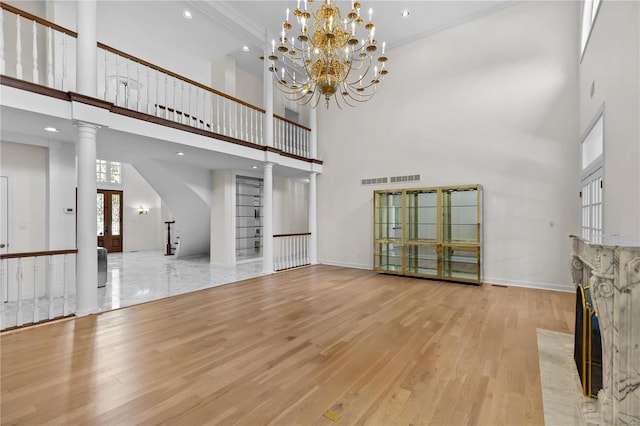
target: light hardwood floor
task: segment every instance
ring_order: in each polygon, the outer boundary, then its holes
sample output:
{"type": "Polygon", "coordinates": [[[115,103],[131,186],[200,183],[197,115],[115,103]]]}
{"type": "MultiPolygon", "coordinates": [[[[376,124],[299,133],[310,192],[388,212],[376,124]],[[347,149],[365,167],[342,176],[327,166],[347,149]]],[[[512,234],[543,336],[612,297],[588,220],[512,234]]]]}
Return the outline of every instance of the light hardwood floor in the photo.
{"type": "Polygon", "coordinates": [[[3,334],[1,338],[1,424],[127,425],[142,424],[195,425],[203,424],[282,425],[466,425],[540,425],[544,422],[535,328],[573,332],[573,294],[487,285],[481,287],[383,275],[367,271],[317,265],[108,312],[3,334]],[[322,415],[328,409],[341,416],[335,423],[322,415]]]}

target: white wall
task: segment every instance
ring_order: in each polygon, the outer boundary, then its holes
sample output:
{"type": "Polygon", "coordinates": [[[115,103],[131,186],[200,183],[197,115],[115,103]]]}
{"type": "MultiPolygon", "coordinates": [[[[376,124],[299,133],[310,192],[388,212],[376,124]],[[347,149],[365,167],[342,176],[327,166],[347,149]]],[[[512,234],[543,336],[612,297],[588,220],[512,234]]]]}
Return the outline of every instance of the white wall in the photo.
{"type": "Polygon", "coordinates": [[[161,199],[148,182],[129,164],[122,164],[123,190],[123,199],[124,203],[123,214],[123,227],[124,235],[123,248],[124,252],[151,250],[162,250],[166,244],[164,227],[161,218],[161,199]],[[140,206],[148,208],[148,213],[140,215],[138,211],[140,206]]]}
{"type": "Polygon", "coordinates": [[[47,211],[46,207],[47,187],[47,148],[43,147],[2,141],[0,145],[0,175],[8,177],[9,252],[43,251],[47,249],[47,211]]]}
{"type": "Polygon", "coordinates": [[[263,91],[262,80],[255,78],[252,74],[248,73],[240,68],[236,66],[236,98],[237,98],[255,106],[263,107],[263,91]]]}
{"type": "Polygon", "coordinates": [[[48,208],[48,247],[51,250],[76,248],[76,240],[76,144],[69,142],[52,141],[48,143],[48,172],[46,193],[48,208]]]}
{"type": "Polygon", "coordinates": [[[604,102],[604,231],[608,234],[617,234],[640,240],[640,3],[636,1],[602,1],[580,68],[580,133],[584,132],[604,102]],[[592,82],[594,86],[594,96],[590,96],[592,82]]]}
{"type": "MultiPolygon", "coordinates": [[[[149,183],[165,202],[176,222],[171,228],[173,237],[180,236],[180,241],[176,253],[177,257],[183,257],[208,254],[210,249],[212,182],[210,170],[174,162],[149,159],[132,165],[149,183]]],[[[161,212],[164,217],[167,210],[161,212]]]]}
{"type": "Polygon", "coordinates": [[[324,173],[318,177],[319,261],[324,262],[370,268],[372,263],[372,190],[403,185],[361,186],[360,179],[421,173],[422,179],[411,187],[478,183],[484,186],[484,250],[485,282],[572,289],[568,265],[570,250],[568,235],[576,229],[577,209],[576,185],[578,172],[577,142],[578,138],[577,89],[578,2],[552,2],[524,2],[389,51],[389,74],[382,89],[373,100],[352,109],[318,108],[319,156],[324,159],[324,173]]]}
{"type": "Polygon", "coordinates": [[[309,183],[305,180],[287,178],[275,176],[273,188],[273,215],[274,219],[273,232],[275,235],[279,234],[304,233],[309,232],[309,183]]]}

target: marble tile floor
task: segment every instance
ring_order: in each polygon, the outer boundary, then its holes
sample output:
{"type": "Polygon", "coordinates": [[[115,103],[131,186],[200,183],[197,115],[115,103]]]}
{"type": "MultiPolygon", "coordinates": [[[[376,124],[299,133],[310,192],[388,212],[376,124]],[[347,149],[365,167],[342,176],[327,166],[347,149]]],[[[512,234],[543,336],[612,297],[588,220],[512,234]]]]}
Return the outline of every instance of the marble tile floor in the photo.
{"type": "Polygon", "coordinates": [[[110,310],[176,295],[239,281],[263,275],[261,260],[246,262],[230,267],[213,266],[209,262],[209,256],[191,257],[187,259],[178,259],[173,256],[164,256],[163,251],[143,251],[126,253],[113,253],[108,255],[107,266],[107,286],[98,289],[98,303],[101,311],[110,310]]]}
{"type": "MultiPolygon", "coordinates": [[[[191,257],[187,259],[178,259],[173,256],[164,256],[163,251],[140,251],[142,252],[114,253],[108,255],[107,264],[107,285],[98,289],[98,305],[101,312],[207,288],[218,286],[264,275],[262,271],[262,260],[244,261],[232,267],[222,267],[210,265],[208,256],[191,257]]],[[[20,312],[14,300],[0,305],[0,329],[15,327],[18,324],[32,323],[34,319],[34,303],[33,298],[21,301],[20,312]]],[[[50,300],[46,297],[39,297],[37,301],[38,309],[37,320],[58,317],[75,311],[75,288],[67,289],[67,297],[57,296],[50,300]]],[[[57,290],[56,294],[61,295],[63,290],[57,290]]]]}
{"type": "Polygon", "coordinates": [[[597,400],[582,396],[580,379],[573,358],[573,335],[546,330],[538,329],[537,333],[545,425],[550,426],[593,426],[598,425],[597,400]]]}

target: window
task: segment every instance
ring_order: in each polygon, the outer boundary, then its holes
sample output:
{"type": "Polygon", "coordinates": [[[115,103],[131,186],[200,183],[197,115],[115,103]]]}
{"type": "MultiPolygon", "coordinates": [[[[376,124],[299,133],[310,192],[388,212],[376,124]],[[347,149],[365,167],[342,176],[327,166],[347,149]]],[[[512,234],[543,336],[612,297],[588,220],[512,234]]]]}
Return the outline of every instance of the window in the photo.
{"type": "Polygon", "coordinates": [[[122,184],[121,173],[121,163],[117,162],[113,162],[102,160],[96,159],[96,178],[98,183],[109,183],[118,185],[122,184]]]}
{"type": "Polygon", "coordinates": [[[582,26],[581,27],[581,48],[580,52],[581,56],[583,55],[593,26],[596,18],[597,12],[601,3],[601,0],[583,0],[582,26]]]}
{"type": "Polygon", "coordinates": [[[581,199],[581,229],[582,237],[587,238],[594,235],[603,235],[603,167],[604,145],[604,117],[601,110],[594,123],[590,127],[582,141],[581,146],[581,189],[580,193],[581,199]]]}

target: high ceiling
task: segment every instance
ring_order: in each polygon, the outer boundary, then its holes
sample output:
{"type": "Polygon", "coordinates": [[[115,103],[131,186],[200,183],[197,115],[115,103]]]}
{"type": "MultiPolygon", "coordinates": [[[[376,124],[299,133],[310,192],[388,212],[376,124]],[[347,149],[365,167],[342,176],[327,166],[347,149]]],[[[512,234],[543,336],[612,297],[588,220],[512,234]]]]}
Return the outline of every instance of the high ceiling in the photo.
{"type": "MultiPolygon", "coordinates": [[[[212,22],[210,45],[215,43],[217,31],[234,33],[238,39],[238,43],[228,54],[234,57],[241,68],[258,75],[262,72],[262,62],[258,59],[262,54],[262,48],[278,35],[281,30],[287,8],[295,9],[298,1],[250,0],[241,0],[229,1],[213,0],[199,1],[186,1],[188,7],[195,14],[194,19],[198,19],[199,15],[207,18],[212,22]],[[242,52],[242,45],[250,46],[250,52],[242,52]]],[[[376,37],[380,42],[386,41],[389,50],[414,40],[470,20],[514,3],[513,1],[503,0],[484,1],[480,0],[464,1],[445,0],[441,1],[371,0],[361,0],[362,10],[366,11],[373,8],[373,20],[376,26],[376,37]],[[409,17],[401,16],[404,9],[409,11],[409,17]]],[[[337,0],[338,5],[345,9],[350,8],[351,0],[337,0]]]]}

